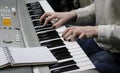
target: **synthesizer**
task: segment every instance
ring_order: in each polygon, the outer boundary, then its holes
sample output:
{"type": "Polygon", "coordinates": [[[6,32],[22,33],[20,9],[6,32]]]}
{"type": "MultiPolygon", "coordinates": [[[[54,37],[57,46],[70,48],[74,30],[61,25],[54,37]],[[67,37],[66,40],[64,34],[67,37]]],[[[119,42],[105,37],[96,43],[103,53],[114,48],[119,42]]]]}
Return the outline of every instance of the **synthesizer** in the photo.
{"type": "Polygon", "coordinates": [[[87,56],[77,43],[78,42],[72,42],[64,41],[62,37],[61,36],[63,32],[66,28],[67,27],[63,26],[57,29],[55,29],[51,27],[52,23],[51,22],[45,27],[42,26],[42,23],[38,23],[40,22],[38,21],[41,15],[46,12],[54,12],[54,11],[46,0],[0,0],[0,41],[0,47],[23,47],[32,47],[47,46],[48,48],[56,58],[58,61],[58,63],[56,64],[51,65],[35,66],[15,67],[11,67],[5,68],[0,70],[0,73],[99,73],[95,70],[93,69],[95,68],[94,66],[87,56]]]}

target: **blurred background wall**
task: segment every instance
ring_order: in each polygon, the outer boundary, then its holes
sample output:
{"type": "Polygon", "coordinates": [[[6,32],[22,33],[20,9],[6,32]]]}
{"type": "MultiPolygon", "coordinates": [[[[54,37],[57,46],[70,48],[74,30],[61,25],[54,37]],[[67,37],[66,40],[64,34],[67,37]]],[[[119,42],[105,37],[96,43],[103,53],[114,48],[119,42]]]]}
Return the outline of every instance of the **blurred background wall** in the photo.
{"type": "Polygon", "coordinates": [[[86,6],[92,3],[94,1],[92,0],[47,0],[55,11],[59,12],[68,11],[75,9],[81,8],[86,6]]]}

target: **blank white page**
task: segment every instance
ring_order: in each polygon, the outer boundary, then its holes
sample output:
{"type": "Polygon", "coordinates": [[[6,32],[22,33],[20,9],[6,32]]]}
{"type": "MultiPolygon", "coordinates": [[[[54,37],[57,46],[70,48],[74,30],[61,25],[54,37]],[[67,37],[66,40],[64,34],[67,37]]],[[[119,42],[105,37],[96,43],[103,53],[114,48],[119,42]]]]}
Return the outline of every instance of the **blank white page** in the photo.
{"type": "Polygon", "coordinates": [[[10,51],[15,63],[17,64],[21,63],[22,64],[29,64],[34,65],[35,63],[39,64],[37,63],[42,64],[50,64],[58,61],[56,59],[48,49],[47,47],[32,47],[30,48],[9,48],[9,52],[10,51]]]}

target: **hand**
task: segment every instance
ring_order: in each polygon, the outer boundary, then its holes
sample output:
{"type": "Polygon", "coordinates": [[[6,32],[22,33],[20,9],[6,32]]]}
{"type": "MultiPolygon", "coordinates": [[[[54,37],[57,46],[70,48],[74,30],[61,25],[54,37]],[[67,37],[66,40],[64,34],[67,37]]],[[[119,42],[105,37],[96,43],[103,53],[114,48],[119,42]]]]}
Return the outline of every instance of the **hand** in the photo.
{"type": "Polygon", "coordinates": [[[74,41],[75,37],[79,37],[81,39],[85,38],[83,39],[89,38],[93,38],[98,36],[98,27],[96,26],[72,26],[74,27],[70,27],[65,30],[63,34],[64,35],[62,35],[65,40],[74,41]]]}
{"type": "Polygon", "coordinates": [[[69,12],[48,12],[43,14],[40,19],[41,23],[45,18],[44,26],[45,25],[50,21],[53,19],[58,19],[58,21],[54,24],[52,25],[57,28],[58,27],[59,27],[69,20],[70,19],[74,17],[75,15],[76,17],[76,12],[75,11],[71,11],[69,12]]]}

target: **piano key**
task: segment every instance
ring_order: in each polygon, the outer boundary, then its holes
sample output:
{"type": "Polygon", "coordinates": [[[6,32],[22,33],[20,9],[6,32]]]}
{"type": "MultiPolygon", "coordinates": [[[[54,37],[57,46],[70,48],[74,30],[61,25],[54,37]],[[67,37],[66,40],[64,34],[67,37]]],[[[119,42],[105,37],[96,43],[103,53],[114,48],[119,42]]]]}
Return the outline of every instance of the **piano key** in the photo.
{"type": "Polygon", "coordinates": [[[36,26],[43,26],[43,22],[42,24],[38,19],[37,21],[33,21],[34,28],[36,26]]]}
{"type": "MultiPolygon", "coordinates": [[[[65,44],[66,42],[66,46],[70,46],[73,45],[79,47],[80,47],[77,42],[73,41],[73,42],[66,41],[64,40],[63,40],[65,44]]],[[[63,39],[63,38],[62,37],[62,39],[63,39]]]]}
{"type": "MultiPolygon", "coordinates": [[[[29,10],[41,9],[41,5],[32,5],[34,6],[29,6],[28,9],[29,10]]],[[[43,10],[42,9],[42,11],[43,11],[43,10]]]]}
{"type": "MultiPolygon", "coordinates": [[[[46,26],[38,27],[37,28],[40,29],[50,28],[54,28],[52,26],[52,24],[48,23],[46,26]]],[[[43,24],[45,22],[40,22],[43,24]]],[[[35,28],[35,29],[36,29],[36,28],[35,28]]]]}
{"type": "Polygon", "coordinates": [[[66,51],[61,51],[63,52],[56,52],[58,53],[54,52],[53,55],[55,55],[56,57],[59,56],[69,54],[70,56],[70,52],[66,51]]]}
{"type": "Polygon", "coordinates": [[[49,28],[37,29],[39,28],[34,29],[37,31],[35,32],[40,32],[49,30],[53,30],[55,28],[51,27],[47,27],[49,28]]]}
{"type": "Polygon", "coordinates": [[[57,32],[55,30],[51,31],[40,33],[36,34],[42,37],[43,35],[43,37],[46,36],[52,36],[50,35],[54,36],[55,35],[59,36],[59,35],[55,33],[58,33],[57,32]]]}
{"type": "Polygon", "coordinates": [[[61,39],[57,39],[59,40],[48,41],[50,42],[44,42],[40,44],[43,46],[47,46],[49,48],[60,46],[61,46],[65,45],[61,39]]]}
{"type": "MultiPolygon", "coordinates": [[[[79,56],[79,57],[82,56],[81,54],[85,54],[80,52],[72,52],[71,55],[73,55],[73,56],[79,56]],[[79,55],[80,55],[80,56],[79,55]]],[[[71,52],[71,51],[70,51],[71,52]]]]}
{"type": "Polygon", "coordinates": [[[73,57],[74,58],[80,58],[78,59],[82,58],[87,57],[86,54],[82,54],[76,55],[71,53],[71,54],[73,57]]]}
{"type": "Polygon", "coordinates": [[[47,36],[43,38],[39,38],[39,40],[40,42],[49,40],[54,39],[59,39],[59,37],[55,36],[54,37],[50,36],[47,36]]]}
{"type": "Polygon", "coordinates": [[[73,55],[77,53],[81,54],[85,54],[86,53],[82,50],[78,48],[73,49],[72,50],[70,49],[68,50],[72,53],[70,54],[74,54],[73,55]]]}
{"type": "Polygon", "coordinates": [[[58,55],[65,53],[69,53],[70,54],[67,50],[63,51],[57,52],[59,51],[55,52],[52,52],[52,54],[57,56],[58,55]]]}
{"type": "Polygon", "coordinates": [[[92,68],[96,68],[95,67],[93,64],[89,64],[89,65],[82,66],[80,67],[80,71],[88,70],[92,68]]]}
{"type": "Polygon", "coordinates": [[[58,48],[50,50],[53,54],[56,54],[59,53],[57,54],[62,53],[68,52],[68,49],[65,47],[60,47],[62,48],[58,48]]]}
{"type": "Polygon", "coordinates": [[[61,58],[61,57],[65,57],[66,55],[69,55],[69,57],[66,58],[70,58],[73,57],[70,55],[70,52],[68,50],[64,50],[65,49],[57,51],[57,50],[54,51],[55,50],[51,51],[52,53],[56,58],[58,58],[59,60],[64,58],[61,58]],[[62,56],[60,57],[60,56],[62,56]]]}
{"type": "Polygon", "coordinates": [[[53,28],[51,23],[49,21],[49,24],[48,22],[46,26],[42,25],[44,24],[44,19],[41,23],[40,21],[39,18],[38,20],[34,20],[33,22],[35,30],[36,29],[41,29],[50,27],[53,28]],[[35,27],[35,25],[36,25],[36,26],[35,27]]]}
{"type": "Polygon", "coordinates": [[[64,26],[62,26],[56,29],[56,30],[59,34],[63,33],[63,31],[67,28],[64,26]]]}
{"type": "Polygon", "coordinates": [[[47,31],[45,30],[50,30],[54,29],[51,24],[49,24],[46,26],[35,27],[36,32],[47,31]]]}
{"type": "Polygon", "coordinates": [[[51,30],[42,31],[40,32],[36,32],[36,34],[40,34],[52,31],[55,31],[55,29],[51,29],[51,30]]]}
{"type": "Polygon", "coordinates": [[[40,14],[36,16],[31,16],[31,18],[32,20],[37,19],[41,19],[39,18],[43,15],[41,14],[40,14]]]}
{"type": "Polygon", "coordinates": [[[73,66],[70,66],[58,69],[50,71],[52,72],[50,73],[59,73],[72,70],[79,69],[79,67],[75,65],[71,65],[73,66]]]}
{"type": "Polygon", "coordinates": [[[71,60],[64,62],[55,64],[49,65],[50,70],[51,69],[59,67],[63,67],[64,65],[64,67],[70,65],[76,64],[76,62],[72,60],[71,60]]]}
{"type": "Polygon", "coordinates": [[[54,35],[50,36],[48,36],[52,34],[46,34],[42,33],[44,34],[37,34],[38,38],[41,40],[48,38],[48,41],[50,37],[50,39],[54,38],[52,39],[59,38],[59,36],[58,35],[54,35]]]}
{"type": "Polygon", "coordinates": [[[34,15],[43,14],[44,13],[43,10],[39,9],[34,9],[36,10],[30,11],[29,12],[30,15],[34,15]]]}
{"type": "Polygon", "coordinates": [[[83,59],[75,58],[74,57],[74,61],[77,63],[79,63],[89,61],[89,59],[85,57],[81,58],[83,59]]]}
{"type": "Polygon", "coordinates": [[[54,31],[50,31],[50,33],[46,32],[45,33],[41,33],[37,34],[37,35],[39,39],[39,41],[44,41],[48,40],[55,39],[59,38],[60,39],[59,35],[54,33],[57,33],[54,31]]]}
{"type": "Polygon", "coordinates": [[[37,1],[38,2],[28,3],[25,5],[28,7],[35,6],[39,6],[40,5],[41,6],[39,2],[37,1]]]}
{"type": "Polygon", "coordinates": [[[89,61],[85,61],[83,62],[77,63],[77,66],[82,68],[82,67],[90,65],[92,65],[90,66],[95,68],[94,65],[93,66],[90,60],[89,61]]]}
{"type": "Polygon", "coordinates": [[[58,63],[65,62],[66,61],[73,60],[77,63],[79,63],[83,61],[87,61],[88,60],[87,57],[75,57],[72,55],[74,57],[61,60],[58,60],[58,63]]]}
{"type": "Polygon", "coordinates": [[[55,56],[57,60],[68,59],[66,58],[71,58],[73,57],[69,54],[71,53],[65,53],[58,55],[53,55],[55,56]]]}
{"type": "Polygon", "coordinates": [[[54,37],[58,37],[57,38],[59,37],[60,38],[58,34],[55,33],[58,33],[54,30],[52,31],[50,31],[42,33],[37,34],[38,36],[42,38],[47,37],[52,37],[50,36],[54,37]]]}

